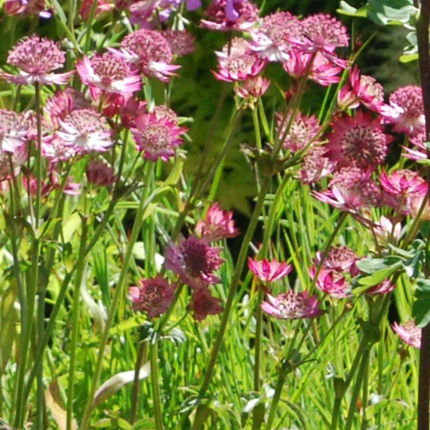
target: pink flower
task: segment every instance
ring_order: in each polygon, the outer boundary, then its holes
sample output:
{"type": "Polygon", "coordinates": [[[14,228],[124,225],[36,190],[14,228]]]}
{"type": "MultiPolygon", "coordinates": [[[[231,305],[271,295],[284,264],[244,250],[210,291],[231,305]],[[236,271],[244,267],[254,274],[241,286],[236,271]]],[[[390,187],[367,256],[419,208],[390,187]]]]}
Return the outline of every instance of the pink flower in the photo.
{"type": "Polygon", "coordinates": [[[90,60],[87,56],[77,62],[76,68],[83,83],[89,86],[91,91],[100,90],[95,92],[117,93],[125,95],[129,95],[140,90],[142,85],[141,78],[137,73],[137,71],[131,72],[130,67],[124,60],[111,53],[106,53],[101,56],[96,56],[90,60]]]}
{"type": "Polygon", "coordinates": [[[411,136],[414,136],[425,131],[425,118],[424,113],[422,89],[418,86],[409,85],[398,89],[389,97],[389,105],[385,105],[380,111],[384,118],[384,122],[387,123],[394,124],[393,130],[399,133],[405,133],[411,136]]]}
{"type": "Polygon", "coordinates": [[[106,120],[101,115],[94,111],[89,109],[73,110],[65,119],[60,121],[61,128],[55,134],[55,138],[59,138],[65,146],[72,146],[80,153],[86,153],[95,151],[102,152],[107,151],[114,143],[111,138],[111,132],[108,127],[106,120]]]}
{"type": "Polygon", "coordinates": [[[177,286],[175,283],[171,283],[161,275],[159,273],[156,277],[148,279],[142,279],[139,286],[133,286],[129,288],[129,296],[132,302],[134,310],[147,312],[148,318],[152,318],[157,317],[167,311],[173,301],[175,290],[177,286]]]}
{"type": "Polygon", "coordinates": [[[170,77],[175,75],[174,73],[180,66],[170,64],[172,60],[172,54],[167,40],[161,32],[153,30],[140,29],[126,36],[121,43],[121,50],[110,49],[110,51],[124,59],[131,64],[139,69],[142,74],[148,77],[154,77],[163,82],[169,81],[170,77]]]}
{"type": "Polygon", "coordinates": [[[388,151],[388,145],[393,138],[383,133],[382,128],[378,119],[374,119],[368,114],[358,110],[355,117],[344,116],[335,121],[333,127],[333,131],[328,137],[328,142],[326,146],[328,150],[327,155],[331,160],[337,162],[337,168],[356,166],[361,169],[368,169],[375,170],[377,166],[383,164],[388,151]]]}
{"type": "MultiPolygon", "coordinates": [[[[93,5],[94,0],[82,0],[82,2],[79,11],[80,16],[81,15],[82,19],[86,21],[90,18],[91,12],[93,5]]],[[[107,0],[95,0],[96,2],[95,16],[98,16],[105,12],[109,12],[113,9],[114,5],[110,4],[107,0]]]]}
{"type": "Polygon", "coordinates": [[[402,341],[409,345],[419,349],[421,348],[421,340],[422,330],[416,326],[415,322],[411,321],[404,324],[399,324],[395,322],[392,327],[394,331],[398,334],[402,341]]]}
{"type": "Polygon", "coordinates": [[[213,297],[208,289],[200,289],[202,290],[194,291],[193,293],[191,302],[187,308],[190,312],[191,311],[195,320],[200,321],[204,320],[208,315],[215,315],[221,313],[223,310],[220,299],[213,297]]]}
{"type": "Polygon", "coordinates": [[[20,172],[21,168],[27,160],[27,148],[24,146],[18,146],[13,153],[8,153],[0,150],[0,181],[4,181],[18,175],[20,172]]]}
{"type": "Polygon", "coordinates": [[[335,163],[331,161],[326,155],[327,151],[324,147],[320,146],[313,146],[305,155],[303,159],[300,171],[298,176],[299,180],[305,184],[312,184],[318,181],[327,176],[333,172],[335,168],[335,163]]]}
{"type": "Polygon", "coordinates": [[[254,26],[258,19],[258,8],[254,4],[247,0],[212,0],[212,2],[206,11],[206,14],[209,20],[201,20],[201,26],[212,30],[225,31],[233,31],[231,30],[242,31],[247,30],[254,26]]]}
{"type": "Polygon", "coordinates": [[[367,222],[360,214],[363,209],[376,207],[380,201],[380,191],[377,185],[371,180],[369,171],[363,171],[357,168],[345,168],[335,174],[329,185],[329,190],[322,192],[312,192],[312,195],[321,201],[325,202],[342,211],[349,212],[361,222],[367,222]]]}
{"type": "Polygon", "coordinates": [[[33,36],[24,39],[9,52],[7,63],[20,69],[20,75],[16,76],[5,72],[1,72],[0,77],[10,82],[18,84],[31,84],[38,83],[51,85],[52,84],[66,84],[73,74],[73,71],[59,74],[49,73],[64,66],[65,60],[65,55],[56,43],[47,39],[43,39],[38,36],[33,36]]]}
{"type": "Polygon", "coordinates": [[[85,171],[88,181],[93,184],[97,186],[111,186],[116,182],[117,178],[114,173],[113,168],[105,163],[104,161],[91,159],[88,164],[85,171]]]}
{"type": "Polygon", "coordinates": [[[180,127],[172,121],[169,117],[157,115],[156,111],[151,113],[143,113],[135,117],[134,126],[131,130],[135,141],[139,151],[142,151],[144,158],[155,162],[160,158],[164,161],[168,161],[170,157],[175,156],[175,148],[182,143],[182,136],[186,131],[184,128],[180,127]]]}
{"type": "Polygon", "coordinates": [[[248,258],[248,267],[260,281],[270,283],[280,279],[288,275],[292,271],[292,266],[284,262],[279,262],[274,259],[270,261],[266,259],[259,261],[255,260],[257,259],[248,258]]]}
{"type": "Polygon", "coordinates": [[[297,17],[287,12],[278,12],[264,17],[263,22],[257,27],[251,28],[249,32],[252,39],[250,43],[250,48],[258,54],[262,58],[266,59],[271,62],[278,61],[288,61],[290,57],[289,52],[292,46],[288,39],[293,35],[299,36],[302,29],[301,23],[297,17]]]}
{"type": "Polygon", "coordinates": [[[402,224],[394,218],[388,218],[382,215],[379,222],[374,229],[374,234],[376,239],[379,246],[385,248],[390,244],[397,245],[399,242],[401,236],[402,224]]]}
{"type": "Polygon", "coordinates": [[[296,292],[292,290],[288,290],[288,291],[275,297],[267,293],[267,301],[261,303],[261,307],[263,311],[272,316],[279,319],[294,319],[313,318],[318,317],[323,314],[316,296],[309,296],[308,292],[296,292]]]}
{"type": "Polygon", "coordinates": [[[249,50],[249,46],[244,39],[235,38],[232,40],[233,50],[225,46],[222,52],[216,52],[218,59],[219,73],[213,72],[217,79],[228,82],[243,81],[256,76],[261,72],[266,64],[266,62],[254,54],[249,50]]]}
{"type": "Polygon", "coordinates": [[[220,248],[214,247],[209,245],[209,240],[205,237],[199,238],[193,234],[186,239],[181,237],[177,246],[171,241],[165,250],[165,267],[178,275],[181,281],[196,290],[204,288],[209,284],[215,284],[221,281],[213,272],[220,267],[224,260],[219,256],[220,248]]]}
{"type": "Polygon", "coordinates": [[[53,14],[46,8],[46,4],[45,0],[5,0],[3,8],[5,15],[38,15],[42,18],[50,18],[53,14]]]}
{"type": "Polygon", "coordinates": [[[337,58],[334,52],[337,47],[347,47],[349,42],[349,38],[346,27],[339,21],[335,18],[325,14],[317,14],[308,17],[302,20],[302,33],[300,37],[292,36],[289,38],[297,50],[309,53],[314,53],[319,52],[325,56],[329,61],[341,67],[346,67],[346,62],[337,58]]]}
{"type": "Polygon", "coordinates": [[[205,237],[210,241],[216,241],[237,236],[239,233],[232,218],[233,218],[233,212],[223,211],[218,203],[213,203],[209,208],[206,214],[205,220],[199,220],[194,231],[201,237],[205,237]]]}
{"type": "Polygon", "coordinates": [[[381,84],[377,83],[375,79],[369,76],[363,75],[360,76],[358,67],[355,66],[349,74],[349,84],[344,85],[340,90],[338,94],[338,104],[341,109],[355,109],[361,104],[374,111],[379,112],[382,107],[385,106],[384,101],[384,92],[381,84]]]}
{"type": "Polygon", "coordinates": [[[380,295],[387,294],[395,289],[396,285],[390,280],[388,279],[368,289],[363,292],[367,295],[380,295]]]}
{"type": "MultiPolygon", "coordinates": [[[[352,267],[358,258],[356,254],[352,249],[347,246],[332,246],[329,250],[323,263],[323,267],[327,269],[332,270],[339,272],[348,272],[352,267]]],[[[321,262],[323,256],[321,252],[317,252],[316,255],[315,263],[318,264],[321,262]]]]}
{"type": "MultiPolygon", "coordinates": [[[[319,290],[328,295],[334,298],[339,299],[347,298],[350,294],[350,286],[345,277],[339,272],[334,270],[330,270],[322,268],[320,271],[316,280],[316,285],[319,290]]],[[[316,270],[314,267],[310,269],[310,275],[313,280],[316,274],[316,270]]]]}
{"type": "Polygon", "coordinates": [[[283,147],[294,152],[305,149],[307,147],[312,143],[318,143],[318,137],[321,131],[321,127],[316,117],[312,115],[310,117],[298,112],[292,121],[280,114],[276,114],[276,132],[283,141],[283,147]]]}
{"type": "Polygon", "coordinates": [[[424,131],[413,136],[410,136],[409,140],[415,148],[414,149],[406,147],[402,147],[405,149],[406,153],[402,154],[407,158],[414,160],[423,160],[427,159],[427,152],[428,150],[426,144],[426,137],[424,131]]]}
{"type": "Polygon", "coordinates": [[[15,153],[17,149],[25,145],[27,141],[27,128],[24,123],[22,117],[13,111],[10,111],[6,109],[0,109],[0,152],[15,153]]]}
{"type": "Polygon", "coordinates": [[[236,95],[247,100],[249,104],[253,104],[266,92],[270,85],[270,81],[260,76],[251,77],[244,81],[239,82],[235,85],[234,90],[236,95]]]}
{"type": "Polygon", "coordinates": [[[164,34],[171,50],[173,56],[180,57],[192,53],[195,49],[195,37],[190,33],[185,30],[175,30],[167,29],[164,34]]]}

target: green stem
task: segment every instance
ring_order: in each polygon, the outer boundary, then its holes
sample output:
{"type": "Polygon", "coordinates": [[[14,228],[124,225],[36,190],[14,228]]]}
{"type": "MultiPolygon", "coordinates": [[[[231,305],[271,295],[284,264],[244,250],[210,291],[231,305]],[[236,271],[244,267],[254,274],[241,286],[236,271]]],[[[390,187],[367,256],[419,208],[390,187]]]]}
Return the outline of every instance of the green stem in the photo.
{"type": "Polygon", "coordinates": [[[147,342],[144,342],[141,338],[139,345],[138,350],[135,367],[135,372],[132,391],[132,396],[130,418],[130,423],[133,424],[135,423],[137,414],[138,404],[140,385],[140,380],[139,376],[142,365],[145,359],[147,348],[147,342]]]}
{"type": "Polygon", "coordinates": [[[82,232],[77,267],[77,271],[75,279],[75,284],[73,292],[72,323],[72,328],[70,350],[70,358],[69,373],[67,397],[67,425],[66,429],[71,430],[73,423],[73,406],[76,366],[76,358],[80,328],[79,322],[80,312],[80,292],[85,266],[85,249],[87,238],[88,228],[85,220],[82,216],[82,232]]]}
{"type": "MultiPolygon", "coordinates": [[[[133,248],[139,236],[143,220],[143,216],[148,204],[151,200],[143,196],[140,201],[135,220],[122,265],[119,279],[112,300],[105,328],[100,340],[98,357],[88,398],[81,423],[80,430],[86,430],[90,423],[91,411],[92,413],[94,395],[98,386],[103,364],[104,353],[109,337],[109,332],[114,320],[120,299],[123,295],[123,292],[128,274],[128,270],[132,257],[133,248]]],[[[153,173],[153,164],[148,164],[148,176],[151,177],[153,173]]],[[[149,179],[144,183],[150,183],[149,179]]]]}
{"type": "Polygon", "coordinates": [[[159,377],[158,354],[158,340],[156,337],[151,343],[149,347],[149,352],[151,371],[150,373],[151,377],[151,384],[153,392],[152,394],[152,398],[154,406],[154,410],[155,426],[156,430],[162,430],[164,429],[162,417],[161,401],[161,397],[159,383],[159,377]]]}

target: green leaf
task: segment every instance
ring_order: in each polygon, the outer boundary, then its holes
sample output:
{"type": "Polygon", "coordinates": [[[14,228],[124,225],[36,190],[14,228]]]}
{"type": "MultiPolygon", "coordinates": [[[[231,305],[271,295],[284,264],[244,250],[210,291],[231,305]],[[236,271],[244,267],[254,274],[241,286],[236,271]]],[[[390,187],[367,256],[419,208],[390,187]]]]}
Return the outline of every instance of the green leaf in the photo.
{"type": "Polygon", "coordinates": [[[379,284],[392,275],[397,269],[401,267],[401,263],[400,262],[382,269],[376,271],[372,274],[368,276],[357,277],[357,283],[362,286],[371,287],[379,284]]]}
{"type": "MultiPolygon", "coordinates": [[[[399,57],[399,61],[403,63],[407,63],[418,60],[419,56],[418,53],[414,53],[416,54],[405,54],[399,57]]],[[[430,161],[428,160],[417,160],[418,163],[426,164],[430,164],[430,161]]]]}
{"type": "Polygon", "coordinates": [[[416,17],[418,13],[418,9],[414,7],[412,0],[369,0],[368,4],[369,4],[368,18],[378,24],[385,25],[393,25],[414,24],[412,17],[416,17]]]}
{"type": "Polygon", "coordinates": [[[340,8],[336,10],[338,13],[343,15],[356,17],[363,18],[367,18],[368,6],[366,5],[358,9],[354,8],[344,1],[340,1],[340,8]]]}
{"type": "Polygon", "coordinates": [[[413,305],[412,310],[412,314],[418,327],[425,327],[430,321],[430,279],[420,279],[417,283],[417,289],[415,293],[416,300],[413,305]]]}

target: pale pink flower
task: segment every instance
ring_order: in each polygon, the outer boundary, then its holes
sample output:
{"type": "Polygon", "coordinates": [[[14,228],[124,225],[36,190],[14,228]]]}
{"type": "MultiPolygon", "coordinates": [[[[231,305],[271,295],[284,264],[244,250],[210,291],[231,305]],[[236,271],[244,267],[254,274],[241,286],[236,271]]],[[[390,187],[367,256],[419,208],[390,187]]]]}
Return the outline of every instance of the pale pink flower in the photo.
{"type": "Polygon", "coordinates": [[[70,145],[68,141],[58,138],[56,134],[48,136],[42,138],[42,155],[47,159],[54,165],[59,162],[67,161],[73,158],[78,155],[79,151],[77,147],[70,145]]]}
{"type": "Polygon", "coordinates": [[[270,85],[270,81],[260,76],[257,76],[248,78],[244,81],[237,82],[234,88],[236,95],[247,100],[250,105],[254,104],[266,92],[270,85]]]}
{"type": "Polygon", "coordinates": [[[394,124],[393,130],[399,133],[405,133],[411,136],[414,136],[425,131],[425,118],[424,111],[422,90],[420,86],[409,85],[398,89],[389,97],[389,104],[380,109],[380,113],[384,118],[384,123],[394,124]]]}
{"type": "Polygon", "coordinates": [[[323,192],[312,192],[312,195],[321,201],[325,202],[342,211],[349,212],[361,221],[365,221],[361,216],[362,209],[373,208],[379,205],[380,201],[380,190],[370,177],[370,171],[363,171],[357,168],[342,168],[339,172],[335,173],[333,178],[329,184],[329,189],[323,192]]]}
{"type": "Polygon", "coordinates": [[[340,78],[339,74],[342,70],[342,67],[332,63],[320,53],[312,54],[295,50],[289,51],[290,57],[288,61],[284,61],[282,64],[285,71],[296,80],[308,74],[308,78],[323,86],[328,86],[339,82],[340,78]]]}
{"type": "Polygon", "coordinates": [[[398,334],[402,341],[409,345],[419,349],[421,348],[421,342],[422,330],[416,326],[415,322],[411,321],[404,324],[399,324],[395,322],[392,327],[394,331],[398,334]]]}
{"type": "Polygon", "coordinates": [[[194,319],[198,321],[202,321],[209,315],[216,315],[222,312],[223,308],[221,304],[221,300],[212,296],[209,290],[207,288],[196,291],[193,292],[191,302],[187,308],[192,314],[194,319]]]}
{"type": "MultiPolygon", "coordinates": [[[[339,272],[348,272],[352,267],[358,258],[356,254],[352,249],[347,246],[331,246],[324,260],[323,265],[326,269],[333,270],[339,272]]],[[[315,263],[320,265],[323,255],[319,250],[316,254],[315,263]]]]}
{"type": "Polygon", "coordinates": [[[166,38],[161,32],[153,30],[140,29],[126,36],[121,43],[120,50],[109,49],[115,54],[119,56],[137,68],[144,75],[148,77],[154,77],[163,82],[169,81],[170,77],[175,75],[174,71],[180,68],[180,66],[171,64],[173,56],[166,38]]]}
{"type": "Polygon", "coordinates": [[[266,259],[261,260],[257,260],[252,258],[248,258],[248,267],[260,281],[270,283],[280,279],[288,275],[292,270],[292,266],[284,262],[278,262],[275,258],[270,261],[266,259]]]}
{"type": "Polygon", "coordinates": [[[385,106],[384,99],[384,93],[382,85],[377,82],[374,78],[366,75],[360,75],[358,67],[355,66],[349,74],[349,82],[342,87],[338,93],[338,104],[341,109],[355,109],[361,104],[374,111],[379,112],[382,107],[385,106]]]}
{"type": "Polygon", "coordinates": [[[414,149],[406,147],[403,147],[405,151],[403,155],[407,158],[417,161],[418,160],[423,160],[427,159],[427,155],[428,149],[426,145],[427,140],[424,131],[413,136],[410,136],[409,140],[414,147],[414,149]]]}
{"type": "Polygon", "coordinates": [[[390,244],[397,245],[399,242],[401,236],[402,226],[400,222],[394,218],[389,218],[382,215],[378,223],[374,228],[374,234],[376,238],[377,242],[380,247],[386,247],[390,244]]]}
{"type": "Polygon", "coordinates": [[[14,153],[20,147],[24,146],[27,141],[27,135],[28,129],[24,124],[21,116],[14,112],[6,109],[0,109],[0,152],[14,153]]]}
{"type": "Polygon", "coordinates": [[[87,56],[77,62],[76,67],[78,73],[83,83],[90,87],[90,91],[96,89],[103,92],[110,93],[117,93],[125,95],[129,95],[141,89],[142,85],[141,77],[137,74],[137,70],[132,72],[129,65],[122,59],[109,52],[94,57],[90,60],[87,56]]]}
{"type": "Polygon", "coordinates": [[[288,291],[275,297],[267,293],[267,301],[262,302],[261,307],[263,311],[272,316],[279,319],[305,319],[318,317],[323,314],[316,296],[309,296],[309,292],[296,292],[292,290],[288,290],[288,291]]]}
{"type": "Polygon", "coordinates": [[[24,146],[18,146],[12,153],[8,153],[0,150],[0,181],[4,181],[18,175],[21,170],[21,168],[27,160],[28,157],[27,152],[27,148],[24,146]]]}
{"type": "Polygon", "coordinates": [[[259,26],[250,29],[249,33],[251,37],[250,48],[254,51],[261,57],[271,62],[278,61],[288,61],[290,57],[289,52],[292,45],[289,41],[289,37],[293,35],[297,36],[301,33],[302,27],[300,20],[295,16],[287,12],[282,11],[264,17],[262,22],[259,26]]]}
{"type": "Polygon", "coordinates": [[[91,159],[87,165],[85,173],[88,180],[92,184],[98,186],[111,186],[116,182],[117,178],[114,172],[113,167],[100,160],[91,159]]]}
{"type": "Polygon", "coordinates": [[[209,207],[204,220],[199,220],[195,228],[195,233],[201,237],[205,237],[210,241],[216,241],[237,236],[239,233],[235,225],[233,218],[233,212],[221,210],[219,203],[214,203],[209,207]]]}
{"type": "Polygon", "coordinates": [[[346,67],[347,63],[343,60],[339,59],[335,54],[335,49],[339,47],[347,47],[349,42],[349,38],[346,27],[337,19],[326,14],[316,14],[308,17],[301,21],[302,25],[302,34],[298,37],[293,35],[288,39],[295,45],[295,49],[308,53],[314,53],[319,52],[331,62],[341,67],[346,67]]]}
{"type": "Polygon", "coordinates": [[[195,48],[195,37],[189,32],[185,30],[175,30],[167,29],[164,34],[171,50],[173,56],[181,57],[194,52],[195,48]]]}
{"type": "Polygon", "coordinates": [[[426,193],[421,195],[417,195],[410,198],[410,215],[414,218],[418,218],[422,221],[430,221],[430,201],[426,197],[426,193]]]}
{"type": "Polygon", "coordinates": [[[78,153],[86,153],[95,151],[102,152],[107,151],[114,143],[111,138],[111,132],[105,119],[101,115],[94,111],[89,109],[73,110],[64,120],[60,120],[61,128],[55,134],[55,138],[60,139],[65,146],[71,146],[75,148],[78,153]]]}
{"type": "Polygon", "coordinates": [[[327,151],[324,147],[320,146],[312,146],[307,152],[304,157],[301,166],[298,177],[299,180],[305,184],[312,184],[317,182],[323,178],[327,176],[333,172],[335,168],[335,163],[330,160],[326,155],[327,151]]]}
{"type": "Polygon", "coordinates": [[[276,131],[283,143],[283,148],[291,150],[293,153],[304,149],[312,143],[318,143],[318,137],[321,131],[321,127],[318,120],[314,115],[310,116],[303,115],[301,112],[298,112],[292,121],[289,117],[285,118],[282,114],[276,114],[276,131]]]}
{"type": "Polygon", "coordinates": [[[177,286],[175,283],[171,283],[161,275],[159,273],[157,276],[149,279],[142,279],[138,286],[129,287],[129,297],[132,302],[133,309],[139,311],[143,311],[147,312],[148,318],[152,318],[157,317],[166,312],[173,301],[175,290],[177,286]]]}
{"type": "MultiPolygon", "coordinates": [[[[93,6],[94,0],[82,0],[79,10],[79,13],[82,19],[86,21],[90,18],[91,12],[93,6]]],[[[109,3],[107,0],[96,0],[95,14],[95,18],[106,12],[113,11],[114,5],[109,3]]]]}
{"type": "Polygon", "coordinates": [[[32,84],[36,83],[47,84],[66,84],[74,73],[73,71],[64,73],[50,73],[53,71],[62,67],[65,62],[65,55],[54,41],[42,38],[38,36],[34,36],[21,40],[9,53],[7,63],[16,67],[20,70],[20,75],[14,75],[1,71],[0,77],[10,82],[18,84],[32,84]]]}
{"type": "MultiPolygon", "coordinates": [[[[350,294],[351,289],[349,284],[345,277],[340,273],[338,271],[321,268],[317,278],[315,284],[320,291],[334,298],[339,299],[347,298],[350,294]]],[[[314,280],[317,270],[313,266],[309,271],[310,277],[314,280]]]]}
{"type": "Polygon", "coordinates": [[[209,20],[201,20],[201,26],[212,30],[225,31],[230,31],[234,30],[239,31],[243,31],[248,30],[255,25],[258,20],[258,10],[257,6],[247,0],[213,0],[205,13],[209,20]]]}
{"type": "Polygon", "coordinates": [[[152,161],[156,161],[160,158],[164,161],[168,161],[170,157],[175,156],[175,148],[182,143],[182,135],[187,131],[179,126],[166,116],[157,115],[155,111],[150,113],[143,113],[137,116],[134,121],[134,126],[131,130],[138,149],[143,152],[144,158],[152,161]]]}
{"type": "Polygon", "coordinates": [[[219,256],[221,248],[210,246],[209,241],[206,237],[199,238],[193,234],[186,239],[180,237],[178,246],[171,241],[168,245],[165,252],[165,267],[177,274],[182,282],[197,290],[204,288],[209,284],[215,284],[220,282],[220,278],[213,273],[220,267],[224,260],[219,256]]]}
{"type": "Polygon", "coordinates": [[[388,151],[388,145],[391,141],[393,137],[384,134],[379,119],[372,119],[371,115],[358,110],[355,117],[351,117],[346,115],[336,120],[333,126],[333,132],[328,136],[327,151],[327,156],[333,161],[337,162],[337,168],[355,166],[361,169],[368,169],[375,170],[377,166],[383,164],[388,151]]]}

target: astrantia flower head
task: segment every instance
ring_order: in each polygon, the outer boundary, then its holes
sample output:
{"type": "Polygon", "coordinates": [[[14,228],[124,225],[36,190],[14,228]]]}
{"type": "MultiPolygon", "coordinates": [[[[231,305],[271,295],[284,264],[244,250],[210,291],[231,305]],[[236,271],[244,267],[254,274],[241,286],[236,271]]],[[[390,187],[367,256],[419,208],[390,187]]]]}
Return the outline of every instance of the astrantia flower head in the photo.
{"type": "Polygon", "coordinates": [[[416,326],[415,322],[411,321],[404,324],[399,324],[396,322],[392,325],[394,331],[398,334],[402,341],[409,345],[419,349],[421,348],[421,344],[422,330],[416,326]]]}
{"type": "Polygon", "coordinates": [[[375,170],[377,166],[383,164],[388,150],[388,145],[391,141],[393,137],[384,134],[379,119],[374,119],[368,114],[357,110],[356,117],[351,117],[347,115],[343,116],[336,121],[333,126],[333,131],[328,137],[328,142],[326,146],[328,150],[327,156],[333,161],[337,162],[337,167],[339,168],[356,166],[362,169],[368,169],[375,170]]]}
{"type": "Polygon", "coordinates": [[[191,302],[187,308],[192,314],[194,319],[198,321],[202,321],[209,315],[215,315],[221,313],[223,310],[220,299],[213,297],[208,289],[201,289],[193,292],[191,302]]]}
{"type": "Polygon", "coordinates": [[[111,49],[114,54],[118,55],[139,69],[142,74],[148,77],[154,77],[166,83],[174,73],[181,66],[172,65],[172,53],[167,40],[161,32],[153,30],[140,29],[126,36],[121,43],[121,47],[120,51],[111,49]]]}
{"type": "Polygon", "coordinates": [[[424,111],[422,90],[420,86],[409,85],[398,89],[389,97],[389,105],[384,106],[380,111],[383,116],[386,123],[394,124],[393,130],[399,133],[405,133],[411,136],[414,136],[425,131],[425,118],[424,111]]]}
{"type": "Polygon", "coordinates": [[[109,52],[99,56],[94,56],[91,60],[86,56],[76,64],[76,68],[83,83],[89,86],[91,90],[98,89],[104,92],[110,93],[131,94],[140,90],[142,85],[141,78],[136,72],[131,72],[130,67],[123,59],[109,52]]]}
{"type": "Polygon", "coordinates": [[[209,284],[215,284],[221,281],[213,272],[219,268],[224,261],[219,255],[221,248],[210,246],[208,239],[204,237],[202,238],[193,235],[185,239],[181,237],[177,246],[174,242],[169,243],[165,252],[165,267],[170,270],[174,271],[179,277],[182,282],[197,290],[205,287],[209,284]]]}
{"type": "Polygon", "coordinates": [[[175,156],[175,148],[182,143],[182,136],[186,130],[176,124],[166,116],[161,116],[154,112],[149,113],[143,113],[137,116],[134,121],[134,126],[131,130],[135,141],[139,151],[142,151],[144,158],[154,161],[161,159],[164,161],[168,161],[170,157],[175,156]]]}
{"type": "Polygon", "coordinates": [[[326,14],[317,14],[308,17],[302,20],[302,33],[300,37],[291,36],[290,41],[295,44],[295,49],[310,53],[320,52],[330,61],[342,67],[346,66],[345,61],[337,58],[334,52],[337,47],[347,47],[349,42],[349,38],[346,27],[337,19],[326,14]]]}
{"type": "Polygon", "coordinates": [[[380,189],[370,177],[370,171],[363,171],[357,168],[345,168],[334,174],[329,184],[329,190],[322,192],[313,192],[312,195],[321,201],[325,202],[342,211],[349,212],[357,217],[360,221],[366,221],[359,216],[363,209],[373,208],[379,205],[380,201],[380,189]]]}
{"type": "Polygon", "coordinates": [[[368,289],[366,289],[364,293],[368,296],[377,295],[382,295],[387,294],[395,289],[396,285],[395,283],[388,279],[386,279],[380,283],[368,289]]]}
{"type": "Polygon", "coordinates": [[[6,152],[0,151],[0,181],[4,181],[18,175],[21,169],[21,167],[27,160],[27,150],[25,146],[18,146],[12,154],[6,152]]]}
{"type": "Polygon", "coordinates": [[[66,84],[73,74],[73,71],[59,74],[50,73],[64,66],[65,60],[65,55],[54,41],[42,38],[38,36],[34,36],[24,39],[9,52],[7,63],[16,67],[21,71],[19,76],[1,72],[0,76],[10,82],[18,84],[32,84],[36,83],[47,84],[66,84]]]}
{"type": "Polygon", "coordinates": [[[397,245],[399,241],[401,236],[402,226],[400,222],[394,218],[388,218],[382,215],[377,225],[374,229],[374,234],[376,239],[379,246],[383,248],[387,247],[389,243],[390,244],[397,245]]]}
{"type": "Polygon", "coordinates": [[[327,176],[333,172],[335,168],[335,163],[330,160],[326,155],[327,151],[324,147],[320,146],[313,146],[305,155],[302,162],[300,171],[298,177],[299,180],[305,184],[312,184],[317,182],[323,178],[327,176]]]}
{"type": "MultiPolygon", "coordinates": [[[[91,17],[91,13],[93,6],[94,0],[82,0],[81,5],[79,9],[79,13],[82,19],[86,21],[91,17]]],[[[108,12],[114,8],[114,5],[109,3],[107,0],[96,0],[96,5],[94,13],[94,16],[97,17],[102,14],[108,12]]]]}
{"type": "Polygon", "coordinates": [[[89,109],[83,109],[81,110],[75,110],[62,121],[60,121],[61,126],[60,130],[55,133],[56,138],[60,139],[66,146],[72,146],[80,153],[86,153],[94,151],[102,152],[108,150],[114,143],[111,138],[111,133],[106,121],[101,115],[94,111],[89,109]]]}
{"type": "Polygon", "coordinates": [[[248,261],[248,267],[261,282],[270,283],[280,279],[286,276],[290,273],[292,269],[291,265],[284,262],[278,262],[275,258],[270,261],[266,259],[260,260],[249,258],[248,261]]]}
{"type": "MultiPolygon", "coordinates": [[[[323,265],[326,269],[333,270],[339,272],[345,272],[349,271],[355,262],[358,258],[356,254],[352,249],[347,246],[342,246],[334,246],[330,248],[324,260],[323,265]]],[[[323,256],[321,252],[317,252],[315,262],[318,265],[321,261],[323,256]]]]}
{"type": "Polygon", "coordinates": [[[88,180],[91,184],[101,187],[102,186],[112,186],[116,181],[116,177],[113,168],[101,160],[97,160],[91,159],[87,165],[85,173],[88,180]]]}
{"type": "MultiPolygon", "coordinates": [[[[328,295],[334,298],[339,299],[345,298],[349,296],[350,290],[350,286],[345,277],[337,271],[323,268],[319,272],[315,284],[319,290],[328,295]]],[[[313,266],[310,270],[310,275],[312,279],[314,279],[317,271],[313,266]]]]}
{"type": "Polygon", "coordinates": [[[276,130],[283,142],[283,147],[292,151],[293,153],[303,149],[313,143],[317,143],[317,137],[321,130],[318,120],[315,116],[307,116],[299,112],[294,118],[292,122],[287,118],[280,114],[276,114],[277,126],[276,130]],[[289,126],[288,131],[285,129],[289,126]]]}
{"type": "Polygon", "coordinates": [[[258,8],[254,4],[247,0],[213,0],[211,4],[206,11],[206,15],[210,20],[201,20],[201,26],[212,30],[227,31],[233,31],[231,30],[242,31],[247,30],[256,24],[258,17],[258,8]]]}
{"type": "Polygon", "coordinates": [[[164,34],[171,50],[173,56],[180,57],[192,53],[195,49],[195,38],[192,34],[185,30],[174,30],[168,29],[164,34]]]}
{"type": "Polygon", "coordinates": [[[0,152],[14,153],[17,149],[26,144],[27,128],[24,124],[21,116],[14,112],[6,109],[0,109],[0,152]]]}
{"type": "Polygon", "coordinates": [[[289,52],[292,45],[289,41],[290,37],[294,36],[298,37],[301,33],[302,27],[300,20],[295,16],[287,12],[282,11],[264,17],[263,22],[257,27],[251,29],[250,34],[251,38],[250,47],[254,51],[261,57],[271,62],[278,61],[288,61],[290,57],[289,52]]]}
{"type": "Polygon", "coordinates": [[[139,286],[133,286],[129,288],[129,296],[132,302],[134,310],[147,312],[148,317],[151,318],[157,317],[168,310],[174,298],[174,293],[177,286],[175,283],[171,283],[161,275],[159,273],[156,277],[148,279],[142,279],[139,286]]]}
{"type": "Polygon", "coordinates": [[[319,317],[324,312],[320,309],[320,305],[316,296],[309,296],[308,292],[296,292],[292,290],[288,290],[288,291],[275,297],[267,293],[267,301],[262,302],[261,307],[263,311],[272,316],[279,319],[303,319],[319,317]]]}
{"type": "Polygon", "coordinates": [[[209,207],[204,220],[199,220],[195,229],[196,234],[202,237],[206,237],[210,241],[216,241],[237,236],[239,233],[235,225],[233,218],[233,212],[225,211],[221,209],[219,203],[214,203],[209,207]]]}
{"type": "Polygon", "coordinates": [[[270,85],[270,81],[260,76],[251,77],[244,81],[238,81],[234,88],[235,94],[238,96],[247,100],[248,105],[253,106],[258,99],[262,97],[265,92],[266,92],[270,85]]]}
{"type": "Polygon", "coordinates": [[[46,8],[46,4],[45,0],[5,0],[3,8],[5,15],[38,15],[42,18],[48,18],[52,16],[52,13],[46,8]]]}

